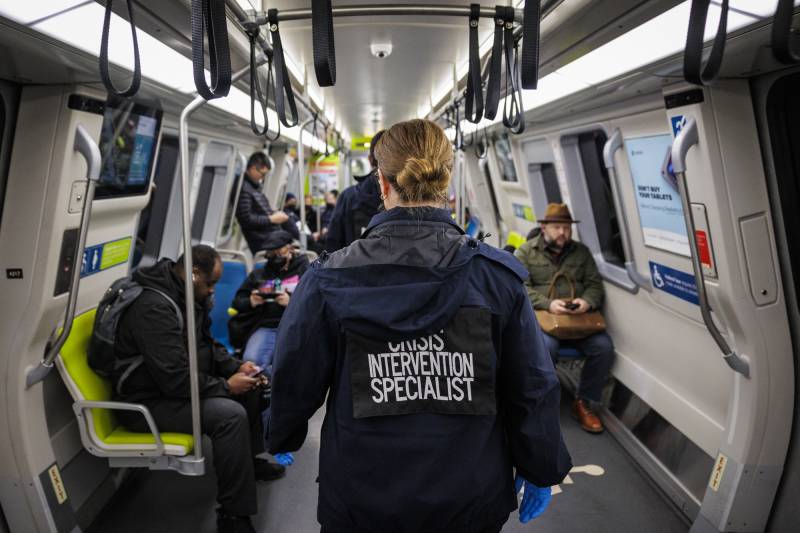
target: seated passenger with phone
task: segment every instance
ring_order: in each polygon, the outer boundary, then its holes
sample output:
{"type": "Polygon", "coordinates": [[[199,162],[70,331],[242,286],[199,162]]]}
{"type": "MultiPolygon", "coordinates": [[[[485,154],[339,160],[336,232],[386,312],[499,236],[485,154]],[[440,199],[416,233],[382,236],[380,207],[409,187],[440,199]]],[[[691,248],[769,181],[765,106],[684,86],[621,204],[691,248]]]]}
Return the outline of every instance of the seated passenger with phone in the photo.
{"type": "Polygon", "coordinates": [[[235,295],[232,306],[238,313],[229,322],[229,337],[233,347],[244,351],[243,359],[254,363],[264,370],[267,375],[271,375],[271,368],[278,326],[282,316],[303,274],[310,266],[306,255],[296,255],[292,246],[292,235],[282,230],[278,230],[271,233],[265,241],[266,261],[263,267],[255,269],[245,280],[235,295]]]}
{"type": "Polygon", "coordinates": [[[559,348],[563,345],[574,347],[586,358],[572,412],[584,430],[594,433],[603,432],[603,425],[592,409],[592,403],[601,401],[602,390],[614,359],[614,350],[611,338],[605,331],[605,323],[600,312],[604,297],[603,283],[591,252],[584,244],[572,240],[572,224],[580,222],[573,220],[568,205],[552,203],[547,206],[545,217],[539,220],[542,231],[516,249],[515,255],[528,270],[529,276],[525,284],[552,358],[557,360],[559,348]]]}

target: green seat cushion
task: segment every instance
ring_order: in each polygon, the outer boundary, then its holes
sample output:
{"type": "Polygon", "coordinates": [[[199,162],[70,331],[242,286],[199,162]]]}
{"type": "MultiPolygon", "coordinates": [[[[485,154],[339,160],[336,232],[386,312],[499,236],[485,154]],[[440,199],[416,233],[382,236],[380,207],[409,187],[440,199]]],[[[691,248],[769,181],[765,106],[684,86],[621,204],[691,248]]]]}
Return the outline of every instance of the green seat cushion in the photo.
{"type": "MultiPolygon", "coordinates": [[[[106,444],[113,445],[138,445],[155,444],[155,439],[150,433],[137,433],[129,431],[124,428],[119,426],[103,440],[106,444]]],[[[193,438],[190,434],[176,433],[161,433],[162,442],[167,446],[171,445],[183,447],[186,454],[191,453],[193,446],[193,438]]]]}
{"type": "MultiPolygon", "coordinates": [[[[88,349],[96,313],[96,308],[75,317],[70,334],[60,352],[62,363],[83,400],[94,401],[113,401],[111,382],[95,373],[88,365],[88,349]]],[[[92,415],[95,432],[98,438],[105,443],[118,445],[155,444],[155,439],[150,433],[136,433],[128,431],[118,424],[112,410],[93,408],[92,415]]],[[[193,449],[193,439],[191,435],[176,433],[162,433],[162,439],[165,444],[183,446],[188,454],[193,449]]]]}

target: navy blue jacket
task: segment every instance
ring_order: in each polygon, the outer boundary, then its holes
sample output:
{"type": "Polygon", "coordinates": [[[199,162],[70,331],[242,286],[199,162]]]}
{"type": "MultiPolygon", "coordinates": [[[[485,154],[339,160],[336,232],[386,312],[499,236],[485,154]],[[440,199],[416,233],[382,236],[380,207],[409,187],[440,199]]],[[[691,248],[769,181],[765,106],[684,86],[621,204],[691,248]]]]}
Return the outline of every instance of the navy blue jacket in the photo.
{"type": "Polygon", "coordinates": [[[380,201],[380,192],[376,172],[374,171],[369,174],[355,178],[358,183],[348,187],[340,193],[328,227],[328,231],[325,242],[325,249],[330,252],[336,251],[350,244],[361,236],[362,227],[366,227],[373,216],[377,214],[380,201]]]}
{"type": "Polygon", "coordinates": [[[538,487],[559,484],[572,466],[562,438],[559,420],[560,387],[523,284],[527,273],[512,255],[464,236],[445,209],[394,209],[375,216],[363,237],[350,246],[317,261],[304,276],[280,324],[275,357],[269,444],[271,453],[299,450],[306,438],[308,420],[327,399],[326,413],[321,436],[318,519],[327,531],[355,533],[471,533],[505,521],[517,504],[513,488],[513,468],[538,487]]]}

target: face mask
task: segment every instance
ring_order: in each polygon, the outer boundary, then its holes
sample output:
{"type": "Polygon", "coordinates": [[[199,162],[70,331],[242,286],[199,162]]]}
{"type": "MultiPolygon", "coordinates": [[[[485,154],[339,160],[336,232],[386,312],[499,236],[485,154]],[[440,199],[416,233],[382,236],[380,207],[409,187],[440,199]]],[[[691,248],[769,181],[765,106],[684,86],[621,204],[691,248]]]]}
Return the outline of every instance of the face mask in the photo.
{"type": "Polygon", "coordinates": [[[279,270],[283,268],[287,262],[288,258],[281,256],[271,256],[267,258],[267,263],[269,267],[275,270],[279,270]]]}

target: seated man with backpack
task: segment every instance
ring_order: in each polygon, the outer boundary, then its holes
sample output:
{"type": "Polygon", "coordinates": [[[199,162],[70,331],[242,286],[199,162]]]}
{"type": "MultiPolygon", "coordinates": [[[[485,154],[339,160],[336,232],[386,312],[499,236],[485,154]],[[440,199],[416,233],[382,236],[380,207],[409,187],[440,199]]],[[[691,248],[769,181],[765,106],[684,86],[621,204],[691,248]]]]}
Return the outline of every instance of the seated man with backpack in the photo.
{"type": "MultiPolygon", "coordinates": [[[[90,365],[100,373],[109,373],[115,388],[115,400],[144,404],[150,411],[160,432],[192,433],[189,366],[185,324],[185,274],[182,257],[177,263],[165,258],[151,267],[140,269],[129,278],[115,282],[100,304],[90,354],[90,365]],[[111,337],[110,351],[102,350],[103,340],[111,337]]],[[[213,457],[218,483],[218,528],[221,533],[254,532],[249,516],[257,513],[255,480],[275,480],[284,474],[284,467],[254,457],[265,450],[261,412],[264,407],[259,387],[265,381],[256,365],[233,358],[211,338],[209,313],[215,285],[222,274],[222,263],[217,252],[209,246],[197,245],[192,248],[193,271],[190,275],[194,286],[197,347],[202,431],[213,441],[213,457]]],[[[121,411],[116,414],[123,425],[135,431],[149,431],[144,418],[136,412],[121,411]]]]}

